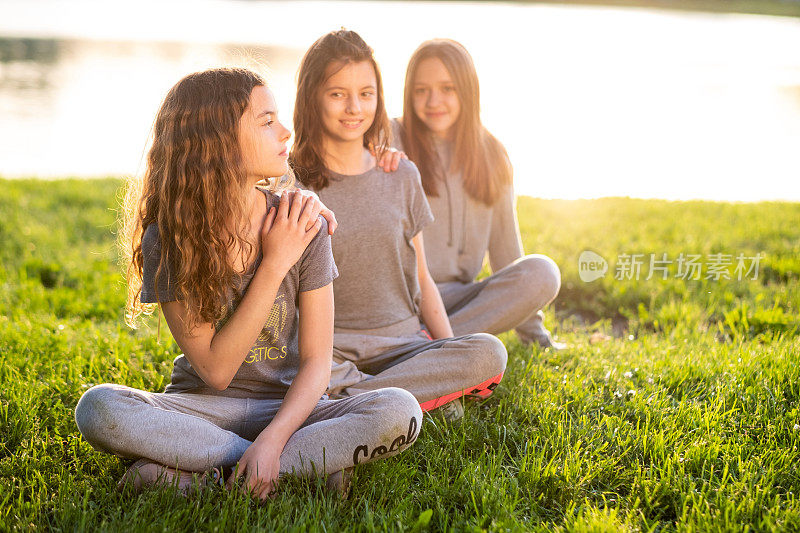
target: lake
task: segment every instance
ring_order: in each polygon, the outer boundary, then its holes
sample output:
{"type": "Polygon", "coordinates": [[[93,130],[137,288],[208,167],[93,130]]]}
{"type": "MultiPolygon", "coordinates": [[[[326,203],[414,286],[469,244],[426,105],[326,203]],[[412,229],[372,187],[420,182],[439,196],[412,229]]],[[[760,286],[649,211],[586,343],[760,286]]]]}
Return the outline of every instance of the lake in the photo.
{"type": "Polygon", "coordinates": [[[549,198],[591,198],[605,196],[750,201],[772,199],[800,201],[800,19],[762,16],[688,13],[642,9],[530,4],[395,2],[286,2],[219,0],[115,2],[104,1],[0,0],[0,176],[83,177],[132,174],[141,170],[148,134],[162,97],[180,77],[195,70],[222,65],[259,65],[264,68],[286,125],[291,125],[295,75],[304,50],[323,33],[343,26],[358,31],[375,50],[384,77],[388,110],[393,117],[400,113],[406,61],[421,41],[434,37],[451,37],[463,43],[473,55],[481,80],[483,122],[507,147],[515,168],[517,193],[549,198]]]}

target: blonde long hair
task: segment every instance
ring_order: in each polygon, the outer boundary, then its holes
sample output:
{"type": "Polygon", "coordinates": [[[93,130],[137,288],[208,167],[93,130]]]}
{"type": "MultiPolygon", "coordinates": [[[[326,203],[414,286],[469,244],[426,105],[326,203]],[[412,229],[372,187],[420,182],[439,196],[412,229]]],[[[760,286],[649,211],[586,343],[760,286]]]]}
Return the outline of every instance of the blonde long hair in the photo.
{"type": "Polygon", "coordinates": [[[122,226],[119,241],[127,267],[128,292],[126,306],[126,322],[134,328],[139,315],[152,313],[156,306],[140,303],[144,260],[141,241],[149,224],[158,224],[161,249],[154,287],[168,267],[176,298],[187,303],[189,330],[201,322],[216,322],[222,317],[223,307],[233,288],[242,280],[230,252],[237,249],[248,258],[256,245],[248,240],[249,206],[246,199],[247,177],[243,164],[238,135],[239,120],[248,106],[252,88],[267,85],[262,77],[245,68],[220,68],[190,74],[178,82],[167,94],[156,116],[144,174],[129,180],[123,205],[122,226]]]}
{"type": "Polygon", "coordinates": [[[477,73],[470,54],[460,43],[449,39],[434,39],[422,43],[412,55],[407,66],[405,81],[401,135],[403,146],[409,158],[418,165],[424,190],[428,196],[438,196],[438,183],[449,170],[460,171],[466,192],[473,198],[491,206],[500,196],[502,190],[512,183],[512,170],[505,147],[482,125],[480,118],[480,93],[477,73]],[[439,58],[447,69],[454,83],[461,110],[454,126],[455,130],[451,169],[442,168],[437,158],[431,132],[414,111],[413,93],[416,73],[420,63],[427,58],[439,58]]]}

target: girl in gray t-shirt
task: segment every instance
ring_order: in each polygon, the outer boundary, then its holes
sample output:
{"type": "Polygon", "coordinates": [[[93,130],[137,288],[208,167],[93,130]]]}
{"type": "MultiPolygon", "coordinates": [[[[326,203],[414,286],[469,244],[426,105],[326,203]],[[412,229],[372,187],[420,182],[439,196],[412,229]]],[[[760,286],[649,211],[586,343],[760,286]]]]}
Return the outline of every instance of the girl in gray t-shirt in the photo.
{"type": "Polygon", "coordinates": [[[427,259],[431,273],[440,291],[455,334],[482,332],[497,334],[515,328],[522,342],[538,342],[541,346],[560,348],[543,325],[541,309],[555,298],[560,288],[560,270],[550,258],[539,254],[524,255],[516,216],[511,166],[504,148],[481,124],[477,74],[470,55],[462,45],[449,39],[435,39],[421,44],[409,60],[405,83],[403,118],[392,122],[394,146],[405,151],[420,169],[423,186],[436,221],[425,228],[424,237],[430,249],[427,259]],[[478,282],[474,281],[482,269],[487,252],[493,275],[478,282]]]}
{"type": "Polygon", "coordinates": [[[378,167],[373,153],[382,153],[390,142],[391,131],[384,106],[380,73],[370,47],[354,32],[340,29],[323,36],[309,48],[300,66],[294,121],[296,137],[290,160],[302,184],[318,193],[322,201],[335,212],[340,223],[331,243],[340,275],[334,282],[336,309],[334,324],[334,358],[330,394],[343,397],[385,386],[400,386],[412,392],[425,410],[441,407],[466,394],[485,398],[500,382],[507,358],[505,347],[495,337],[483,334],[454,337],[443,303],[426,265],[421,229],[433,220],[415,165],[405,159],[391,176],[378,167]]]}
{"type": "Polygon", "coordinates": [[[175,480],[182,489],[189,489],[192,473],[223,467],[233,470],[228,485],[241,476],[247,488],[263,500],[273,492],[280,474],[329,475],[328,483],[343,490],[347,471],[356,464],[396,454],[416,440],[422,414],[414,396],[398,388],[386,388],[343,400],[329,400],[325,395],[331,372],[333,312],[332,280],[337,276],[326,222],[317,216],[322,206],[313,196],[301,193],[277,195],[271,189],[255,187],[260,180],[286,175],[288,130],[278,121],[274,98],[261,77],[245,69],[214,69],[185,76],[167,95],[155,120],[153,143],[142,182],[130,188],[126,237],[130,248],[128,321],[158,302],[182,354],[176,358],[172,378],[164,393],[153,393],[113,384],[94,386],[81,397],[74,416],[83,437],[97,449],[137,460],[122,479],[137,487],[175,480]]]}

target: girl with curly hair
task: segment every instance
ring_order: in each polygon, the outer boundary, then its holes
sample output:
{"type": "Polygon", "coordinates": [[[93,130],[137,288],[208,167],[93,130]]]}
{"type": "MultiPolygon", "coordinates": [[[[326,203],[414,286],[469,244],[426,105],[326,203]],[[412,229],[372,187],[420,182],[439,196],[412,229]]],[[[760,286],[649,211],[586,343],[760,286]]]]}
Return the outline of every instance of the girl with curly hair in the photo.
{"type": "Polygon", "coordinates": [[[263,188],[263,180],[287,175],[287,130],[278,119],[275,101],[263,78],[246,69],[213,69],[186,76],[171,89],[158,112],[144,178],[130,187],[128,215],[124,239],[129,255],[128,322],[159,304],[181,354],[175,360],[171,380],[162,394],[111,384],[98,385],[85,392],[76,407],[75,418],[82,435],[94,448],[137,460],[122,479],[137,486],[171,482],[186,490],[192,482],[191,473],[221,468],[234,470],[228,481],[243,475],[246,486],[262,499],[272,493],[281,474],[330,475],[328,482],[338,488],[345,486],[346,470],[359,463],[393,455],[415,442],[422,414],[412,394],[397,388],[384,388],[338,401],[326,397],[331,368],[333,316],[333,281],[337,274],[325,219],[317,218],[322,205],[310,195],[281,193],[292,181],[278,180],[263,188]]]}

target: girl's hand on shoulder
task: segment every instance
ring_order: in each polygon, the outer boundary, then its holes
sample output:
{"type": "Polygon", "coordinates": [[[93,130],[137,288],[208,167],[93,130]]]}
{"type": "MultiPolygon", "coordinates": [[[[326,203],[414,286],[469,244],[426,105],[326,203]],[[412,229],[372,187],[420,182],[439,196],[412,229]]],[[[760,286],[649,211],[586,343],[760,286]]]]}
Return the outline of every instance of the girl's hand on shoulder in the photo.
{"type": "Polygon", "coordinates": [[[235,475],[230,476],[226,484],[228,489],[232,489],[234,482],[244,476],[244,482],[243,486],[249,493],[263,501],[274,496],[277,489],[280,469],[280,455],[283,450],[269,444],[256,441],[248,447],[238,462],[235,475]]]}
{"type": "Polygon", "coordinates": [[[321,227],[321,223],[316,215],[312,218],[312,209],[308,207],[309,199],[301,195],[282,195],[279,206],[270,208],[262,226],[261,233],[262,252],[263,258],[262,265],[268,265],[284,276],[301,257],[306,248],[316,235],[321,227]]]}
{"type": "Polygon", "coordinates": [[[311,205],[311,220],[309,224],[313,224],[316,220],[318,216],[322,216],[328,223],[328,231],[329,235],[333,235],[338,225],[334,212],[326,207],[315,192],[302,189],[296,189],[295,191],[287,192],[291,199],[298,194],[312,201],[311,205]]]}
{"type": "Polygon", "coordinates": [[[405,153],[394,148],[389,148],[378,156],[373,153],[377,159],[377,165],[385,172],[393,172],[397,170],[401,159],[409,159],[405,153]]]}

